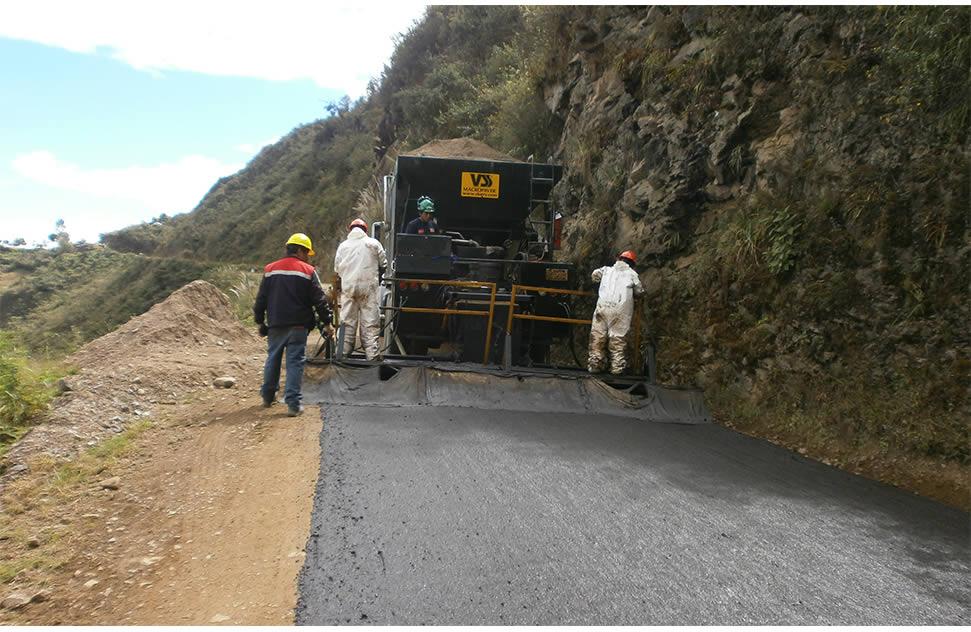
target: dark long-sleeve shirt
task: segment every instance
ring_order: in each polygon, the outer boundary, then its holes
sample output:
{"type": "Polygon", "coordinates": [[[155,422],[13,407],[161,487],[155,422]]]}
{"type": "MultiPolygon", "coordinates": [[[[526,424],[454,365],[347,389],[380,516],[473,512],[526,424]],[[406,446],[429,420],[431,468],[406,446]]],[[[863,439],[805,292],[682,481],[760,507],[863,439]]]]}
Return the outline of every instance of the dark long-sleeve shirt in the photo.
{"type": "Polygon", "coordinates": [[[436,234],[440,233],[436,219],[432,218],[427,222],[422,221],[421,217],[417,217],[407,224],[405,231],[406,234],[417,234],[421,235],[428,234],[436,234]]]}
{"type": "Polygon", "coordinates": [[[314,267],[293,256],[288,256],[265,266],[263,278],[260,285],[254,306],[254,319],[257,324],[265,324],[269,327],[305,326],[311,329],[316,325],[315,311],[321,322],[329,323],[331,319],[331,310],[314,267]]]}

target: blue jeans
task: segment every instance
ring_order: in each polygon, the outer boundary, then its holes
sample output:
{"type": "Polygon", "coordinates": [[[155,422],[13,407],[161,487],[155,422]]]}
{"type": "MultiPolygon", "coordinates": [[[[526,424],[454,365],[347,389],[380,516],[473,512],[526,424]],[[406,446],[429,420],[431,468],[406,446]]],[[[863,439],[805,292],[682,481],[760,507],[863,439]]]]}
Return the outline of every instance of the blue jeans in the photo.
{"type": "Polygon", "coordinates": [[[284,400],[290,408],[297,408],[302,401],[301,389],[305,360],[305,354],[308,332],[306,327],[298,326],[294,327],[280,327],[270,328],[267,338],[268,344],[268,353],[264,368],[264,379],[260,394],[267,401],[274,399],[279,386],[282,359],[285,352],[287,369],[284,400]]]}

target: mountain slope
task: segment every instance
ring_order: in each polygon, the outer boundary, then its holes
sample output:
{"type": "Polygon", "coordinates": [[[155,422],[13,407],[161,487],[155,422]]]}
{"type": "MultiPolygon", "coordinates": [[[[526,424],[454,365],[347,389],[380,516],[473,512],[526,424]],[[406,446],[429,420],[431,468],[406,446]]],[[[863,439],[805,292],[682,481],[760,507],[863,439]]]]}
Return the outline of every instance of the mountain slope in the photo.
{"type": "MultiPolygon", "coordinates": [[[[360,102],[335,108],[335,116],[300,128],[256,157],[246,169],[217,183],[195,211],[151,232],[141,226],[106,237],[107,244],[167,256],[186,252],[203,259],[261,262],[276,255],[288,232],[306,231],[316,240],[323,274],[349,217],[376,213],[380,199],[375,177],[387,172],[397,154],[436,138],[472,136],[516,157],[553,155],[567,175],[553,194],[566,217],[564,254],[586,271],[629,246],[640,253],[663,380],[704,384],[718,418],[744,430],[783,441],[890,478],[898,455],[965,467],[971,459],[967,391],[971,342],[968,337],[969,201],[967,136],[971,13],[967,7],[827,8],[751,7],[435,7],[400,41],[389,65],[360,102]]],[[[967,482],[926,475],[953,490],[967,482]]]]}

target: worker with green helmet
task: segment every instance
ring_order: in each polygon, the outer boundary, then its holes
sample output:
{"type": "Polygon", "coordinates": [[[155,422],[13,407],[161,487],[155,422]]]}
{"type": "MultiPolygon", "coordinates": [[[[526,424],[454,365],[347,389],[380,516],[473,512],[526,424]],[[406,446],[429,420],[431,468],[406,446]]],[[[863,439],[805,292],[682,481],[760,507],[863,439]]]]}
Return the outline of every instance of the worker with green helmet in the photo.
{"type": "Polygon", "coordinates": [[[440,234],[437,222],[434,217],[435,209],[434,201],[429,196],[423,196],[418,199],[416,207],[419,212],[419,216],[407,224],[404,233],[409,234],[425,235],[428,234],[440,234]]]}
{"type": "Polygon", "coordinates": [[[288,415],[295,416],[303,412],[301,391],[307,339],[309,332],[320,322],[323,335],[332,335],[332,313],[315,268],[308,261],[315,253],[310,239],[305,233],[294,233],[286,243],[286,256],[265,266],[264,273],[253,308],[254,316],[260,335],[268,338],[268,349],[261,394],[264,406],[268,407],[275,403],[279,386],[282,358],[286,355],[286,375],[284,400],[288,407],[288,415]]]}

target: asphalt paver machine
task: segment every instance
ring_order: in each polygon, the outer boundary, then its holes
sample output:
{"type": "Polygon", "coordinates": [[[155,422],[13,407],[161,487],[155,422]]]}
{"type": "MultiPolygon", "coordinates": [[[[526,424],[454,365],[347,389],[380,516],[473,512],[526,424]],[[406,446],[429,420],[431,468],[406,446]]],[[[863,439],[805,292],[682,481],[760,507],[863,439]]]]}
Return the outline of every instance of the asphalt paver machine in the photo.
{"type": "Polygon", "coordinates": [[[559,221],[551,203],[551,190],[562,174],[561,168],[552,164],[413,156],[400,156],[393,174],[385,179],[385,220],[374,228],[386,246],[392,268],[384,301],[385,340],[390,354],[511,366],[550,366],[550,346],[570,335],[569,321],[574,319],[573,302],[577,278],[575,265],[554,260],[558,244],[559,221]],[[424,195],[434,199],[439,235],[404,235],[405,225],[418,215],[416,201],[424,195]]]}
{"type": "MultiPolygon", "coordinates": [[[[587,379],[582,362],[587,350],[574,348],[575,327],[589,328],[590,317],[579,312],[593,310],[593,292],[582,290],[575,265],[555,258],[560,246],[561,216],[553,206],[552,190],[562,176],[562,168],[556,164],[467,158],[402,155],[397,158],[394,172],[384,178],[384,217],[371,225],[372,236],[384,243],[390,266],[381,282],[382,361],[376,371],[377,381],[386,381],[406,368],[431,367],[440,378],[462,372],[498,376],[587,379]],[[435,202],[438,234],[405,234],[405,226],[419,215],[417,201],[426,195],[435,202]],[[570,364],[553,362],[556,355],[571,358],[570,364]]],[[[598,376],[597,384],[609,393],[617,392],[635,402],[665,390],[655,385],[652,348],[642,355],[641,321],[634,317],[632,374],[620,376],[598,376]]],[[[358,349],[342,358],[343,328],[338,324],[337,340],[317,362],[345,368],[370,366],[358,349]]],[[[698,391],[697,397],[675,394],[675,400],[691,399],[687,409],[677,402],[664,404],[677,409],[672,417],[708,420],[698,391]]],[[[338,388],[328,390],[330,400],[341,399],[340,389],[356,391],[358,397],[368,390],[368,379],[358,377],[338,380],[338,388]]],[[[385,384],[372,394],[382,400],[399,396],[385,384]]],[[[428,375],[415,383],[429,398],[428,375]]],[[[459,397],[482,398],[469,390],[467,380],[459,397]]],[[[670,411],[653,410],[650,415],[669,415],[670,411]]],[[[589,403],[588,393],[577,396],[589,403]]]]}

